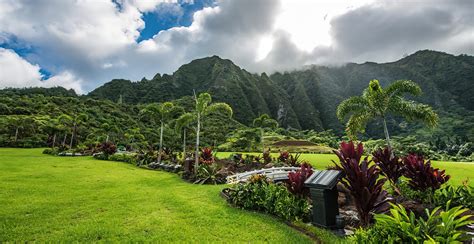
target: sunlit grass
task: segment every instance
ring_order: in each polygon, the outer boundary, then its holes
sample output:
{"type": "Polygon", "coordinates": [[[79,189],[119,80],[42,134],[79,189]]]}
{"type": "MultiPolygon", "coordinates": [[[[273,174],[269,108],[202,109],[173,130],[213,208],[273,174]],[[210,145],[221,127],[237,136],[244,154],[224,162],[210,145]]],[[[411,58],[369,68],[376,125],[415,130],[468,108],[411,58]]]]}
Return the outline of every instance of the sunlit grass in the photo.
{"type": "Polygon", "coordinates": [[[263,241],[273,243],[309,243],[310,239],[276,219],[264,214],[241,210],[230,207],[219,195],[220,190],[226,186],[195,185],[184,182],[175,174],[141,169],[129,164],[96,160],[89,157],[58,157],[42,155],[40,149],[0,149],[0,242],[23,242],[27,241],[50,242],[89,242],[103,240],[117,242],[209,242],[226,243],[263,241]]]}

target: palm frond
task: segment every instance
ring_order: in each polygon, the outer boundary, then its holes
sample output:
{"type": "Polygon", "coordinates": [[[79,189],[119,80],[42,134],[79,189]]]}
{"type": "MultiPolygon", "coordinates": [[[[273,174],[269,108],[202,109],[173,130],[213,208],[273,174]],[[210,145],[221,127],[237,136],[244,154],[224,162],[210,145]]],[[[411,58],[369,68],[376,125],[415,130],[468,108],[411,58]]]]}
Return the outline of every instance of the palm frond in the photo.
{"type": "Polygon", "coordinates": [[[175,130],[179,132],[180,131],[184,128],[189,126],[190,124],[196,120],[196,115],[192,113],[185,113],[176,119],[175,128],[175,130]]]}
{"type": "Polygon", "coordinates": [[[411,95],[418,96],[422,94],[422,91],[420,87],[414,82],[410,80],[399,80],[394,82],[385,89],[385,93],[388,97],[401,96],[406,93],[411,95]]]}
{"type": "Polygon", "coordinates": [[[351,139],[356,139],[357,132],[358,133],[363,133],[365,132],[365,128],[367,124],[373,117],[369,112],[363,112],[361,113],[353,114],[349,119],[346,125],[346,131],[348,135],[351,139]]]}
{"type": "Polygon", "coordinates": [[[391,99],[390,105],[388,109],[389,111],[401,116],[410,121],[420,121],[431,127],[435,127],[438,123],[439,118],[435,111],[431,107],[427,105],[418,103],[413,101],[408,101],[398,97],[391,99]]]}
{"type": "Polygon", "coordinates": [[[347,99],[340,103],[338,107],[337,108],[337,116],[340,121],[344,120],[346,116],[352,113],[361,113],[368,110],[368,105],[367,100],[363,97],[359,97],[355,96],[347,99]]]}

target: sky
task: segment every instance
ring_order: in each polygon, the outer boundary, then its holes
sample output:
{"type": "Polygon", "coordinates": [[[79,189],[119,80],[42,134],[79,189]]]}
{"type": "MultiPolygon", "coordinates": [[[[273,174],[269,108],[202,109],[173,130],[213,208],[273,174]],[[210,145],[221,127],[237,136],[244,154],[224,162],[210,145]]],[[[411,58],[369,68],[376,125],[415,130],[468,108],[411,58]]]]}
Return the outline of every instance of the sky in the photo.
{"type": "Polygon", "coordinates": [[[157,73],[172,73],[180,66],[194,59],[215,55],[231,60],[242,68],[255,73],[295,70],[310,64],[339,65],[349,62],[391,62],[417,51],[427,49],[441,51],[457,55],[462,54],[474,55],[474,0],[234,0],[0,0],[0,87],[45,87],[62,86],[83,94],[115,78],[129,79],[134,81],[152,77],[157,73]]]}

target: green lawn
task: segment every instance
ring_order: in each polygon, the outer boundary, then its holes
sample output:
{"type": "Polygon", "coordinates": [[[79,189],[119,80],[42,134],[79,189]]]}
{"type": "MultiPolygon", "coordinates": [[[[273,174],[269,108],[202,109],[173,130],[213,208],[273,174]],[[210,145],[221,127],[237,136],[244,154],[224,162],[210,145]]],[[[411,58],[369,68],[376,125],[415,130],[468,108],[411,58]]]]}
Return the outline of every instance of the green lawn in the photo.
{"type": "Polygon", "coordinates": [[[0,154],[0,242],[22,242],[26,241],[53,242],[67,242],[78,241],[85,242],[102,240],[113,241],[190,242],[194,241],[207,242],[232,243],[236,242],[307,243],[311,240],[278,220],[266,215],[232,208],[218,195],[223,186],[195,185],[184,182],[175,174],[141,169],[124,163],[95,160],[89,157],[66,158],[42,155],[40,149],[6,149],[2,148],[0,154]]]}
{"type": "MultiPolygon", "coordinates": [[[[463,180],[469,179],[469,185],[474,185],[474,163],[464,162],[447,162],[433,161],[433,166],[441,169],[445,169],[447,174],[451,175],[451,179],[447,182],[454,185],[460,185],[463,180]]],[[[315,168],[320,169],[325,169],[329,165],[333,165],[332,160],[338,161],[337,155],[333,154],[301,154],[300,159],[310,162],[315,168]]],[[[220,152],[216,155],[223,158],[228,157],[234,153],[230,152],[220,152]]],[[[279,153],[272,153],[272,157],[277,157],[279,153]]],[[[243,153],[245,154],[249,154],[258,155],[262,153],[243,153]]]]}

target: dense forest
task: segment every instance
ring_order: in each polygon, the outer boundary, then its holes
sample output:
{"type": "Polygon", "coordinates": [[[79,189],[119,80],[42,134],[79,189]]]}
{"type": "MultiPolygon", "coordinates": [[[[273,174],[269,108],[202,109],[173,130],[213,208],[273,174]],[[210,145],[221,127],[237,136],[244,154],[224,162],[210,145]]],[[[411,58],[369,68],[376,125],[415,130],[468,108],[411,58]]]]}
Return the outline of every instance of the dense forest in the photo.
{"type": "MultiPolygon", "coordinates": [[[[474,101],[471,95],[474,91],[473,81],[474,73],[474,57],[465,55],[456,56],[434,51],[419,51],[396,62],[379,64],[369,62],[362,64],[349,64],[338,67],[311,66],[306,69],[291,72],[257,75],[240,68],[229,60],[222,59],[216,56],[195,60],[181,67],[171,75],[157,75],[150,80],[144,79],[138,82],[133,82],[126,80],[113,80],[96,89],[87,95],[93,98],[117,101],[122,98],[123,102],[133,104],[168,101],[192,94],[194,88],[198,92],[209,91],[216,100],[228,103],[234,110],[236,120],[249,126],[254,118],[265,113],[277,120],[283,128],[310,129],[319,131],[331,129],[339,135],[343,135],[343,125],[336,117],[336,107],[343,99],[360,94],[371,79],[378,79],[384,87],[393,81],[403,79],[412,80],[420,85],[425,94],[413,99],[433,106],[440,115],[440,124],[435,131],[428,130],[415,123],[406,123],[395,117],[389,119],[389,129],[398,135],[414,134],[421,140],[426,141],[443,137],[443,140],[453,140],[474,141],[474,101]]],[[[377,138],[383,135],[381,125],[371,124],[362,138],[377,138]]]]}
{"type": "MultiPolygon", "coordinates": [[[[137,83],[126,80],[113,80],[85,95],[77,95],[74,91],[61,88],[0,89],[0,145],[31,147],[51,145],[52,143],[68,145],[91,145],[106,139],[131,145],[146,141],[153,145],[159,141],[159,125],[153,120],[140,115],[140,111],[149,103],[170,101],[176,105],[173,116],[166,124],[165,135],[165,145],[170,148],[179,148],[182,134],[174,128],[178,116],[194,109],[192,93],[210,92],[215,102],[225,102],[231,106],[234,112],[232,119],[214,114],[205,119],[203,129],[203,145],[216,147],[222,145],[231,150],[256,150],[261,135],[253,125],[254,119],[265,113],[279,122],[279,129],[265,132],[267,137],[308,140],[333,147],[344,135],[344,124],[336,118],[336,106],[346,98],[360,94],[371,79],[379,79],[383,87],[396,80],[409,79],[419,84],[424,93],[418,97],[408,98],[431,105],[440,116],[438,128],[429,129],[420,124],[393,117],[388,118],[389,129],[393,135],[411,145],[419,143],[427,150],[442,151],[451,155],[469,156],[473,149],[474,135],[474,100],[469,94],[473,92],[474,57],[464,55],[458,56],[432,51],[420,51],[395,62],[380,64],[372,63],[352,64],[336,67],[310,66],[303,70],[267,75],[252,74],[229,61],[216,56],[195,60],[181,67],[171,75],[155,75],[152,80],[143,79],[137,83]]],[[[382,125],[373,121],[359,139],[366,140],[383,138],[382,125]]],[[[189,140],[193,138],[194,132],[190,129],[189,140]]]]}

